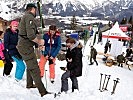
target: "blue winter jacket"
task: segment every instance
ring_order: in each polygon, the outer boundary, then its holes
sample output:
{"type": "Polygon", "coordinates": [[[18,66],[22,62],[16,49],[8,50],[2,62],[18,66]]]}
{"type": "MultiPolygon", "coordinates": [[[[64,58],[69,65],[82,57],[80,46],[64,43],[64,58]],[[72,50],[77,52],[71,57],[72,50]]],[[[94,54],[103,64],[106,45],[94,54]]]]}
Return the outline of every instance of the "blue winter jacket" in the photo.
{"type": "Polygon", "coordinates": [[[45,33],[47,34],[44,34],[43,38],[45,42],[45,51],[43,52],[44,56],[48,56],[47,55],[50,57],[51,56],[55,58],[60,50],[61,46],[61,37],[59,35],[55,34],[55,36],[53,36],[52,40],[53,38],[53,40],[51,44],[51,49],[50,46],[50,37],[49,33],[45,33]]]}

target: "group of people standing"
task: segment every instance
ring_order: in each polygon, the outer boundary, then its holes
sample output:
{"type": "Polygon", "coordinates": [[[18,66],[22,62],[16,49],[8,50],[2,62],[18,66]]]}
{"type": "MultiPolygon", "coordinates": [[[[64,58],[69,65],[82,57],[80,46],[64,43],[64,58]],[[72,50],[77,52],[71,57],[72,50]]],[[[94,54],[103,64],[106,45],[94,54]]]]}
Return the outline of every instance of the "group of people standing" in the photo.
{"type": "Polygon", "coordinates": [[[126,56],[124,52],[121,53],[123,54],[118,55],[117,58],[118,66],[123,67],[123,63],[126,63],[126,65],[128,61],[129,61],[133,62],[133,51],[131,47],[130,47],[126,49],[126,56]]]}
{"type": "MultiPolygon", "coordinates": [[[[51,83],[54,83],[55,73],[55,63],[56,59],[55,59],[61,47],[61,39],[60,34],[57,30],[55,25],[51,25],[48,32],[42,36],[44,37],[42,38],[38,37],[37,33],[38,33],[36,22],[35,20],[37,8],[34,4],[30,3],[26,5],[26,11],[21,20],[19,24],[17,21],[12,21],[10,25],[10,28],[5,31],[4,36],[4,41],[3,43],[2,38],[3,32],[0,32],[0,58],[5,62],[5,66],[10,63],[11,64],[12,64],[10,59],[9,56],[7,61],[5,56],[8,52],[12,60],[16,62],[16,68],[15,77],[16,81],[17,81],[21,80],[26,68],[26,88],[30,89],[31,88],[37,88],[41,96],[42,97],[47,94],[49,93],[44,86],[44,85],[41,79],[44,75],[45,65],[48,60],[49,62],[50,79],[51,83]],[[39,63],[38,63],[36,55],[34,51],[34,47],[36,43],[42,54],[39,63]]],[[[66,57],[67,64],[65,70],[65,71],[61,78],[62,85],[61,86],[61,92],[67,92],[68,88],[68,79],[69,77],[72,81],[72,91],[73,93],[75,89],[78,89],[78,82],[77,77],[81,76],[82,74],[82,45],[76,40],[72,38],[68,38],[66,41],[67,50],[66,57]]],[[[4,70],[3,75],[9,75],[13,65],[11,66],[4,67],[4,70]],[[9,72],[8,74],[6,74],[6,70],[10,71],[9,72]]]]}

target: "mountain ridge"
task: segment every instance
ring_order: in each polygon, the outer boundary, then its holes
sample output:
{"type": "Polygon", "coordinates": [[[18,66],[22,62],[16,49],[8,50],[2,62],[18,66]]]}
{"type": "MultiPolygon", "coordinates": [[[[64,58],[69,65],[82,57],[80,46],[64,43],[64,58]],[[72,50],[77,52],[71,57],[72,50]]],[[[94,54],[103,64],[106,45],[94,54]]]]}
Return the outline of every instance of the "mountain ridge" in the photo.
{"type": "MultiPolygon", "coordinates": [[[[73,16],[73,15],[82,17],[83,16],[85,15],[88,16],[102,18],[108,17],[117,19],[117,18],[125,16],[131,16],[133,11],[133,1],[131,0],[117,0],[113,1],[107,0],[102,0],[102,2],[100,3],[96,0],[91,0],[90,3],[86,2],[84,1],[86,0],[44,0],[46,1],[42,2],[42,13],[45,15],[51,15],[66,16],[73,16]],[[126,10],[128,13],[128,14],[126,13],[125,15],[126,10]],[[95,4],[94,6],[92,5],[95,4]],[[93,1],[93,3],[91,2],[93,1]],[[89,4],[86,4],[87,3],[89,4]]],[[[34,3],[36,3],[35,0],[9,0],[6,3],[10,10],[9,12],[13,11],[11,12],[15,13],[18,12],[23,13],[26,5],[28,3],[31,1],[34,3]]],[[[2,0],[0,1],[4,1],[6,0],[2,0]]],[[[5,10],[4,8],[3,10],[5,10]]]]}

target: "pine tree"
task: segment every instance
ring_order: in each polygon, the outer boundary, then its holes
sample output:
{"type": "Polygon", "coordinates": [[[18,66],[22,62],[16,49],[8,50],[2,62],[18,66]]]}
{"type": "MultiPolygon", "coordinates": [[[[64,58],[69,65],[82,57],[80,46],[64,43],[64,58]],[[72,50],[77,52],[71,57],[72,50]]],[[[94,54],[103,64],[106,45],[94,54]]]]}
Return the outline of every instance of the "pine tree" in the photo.
{"type": "Polygon", "coordinates": [[[127,24],[127,19],[128,18],[124,17],[121,22],[120,24],[127,24]]]}
{"type": "Polygon", "coordinates": [[[110,21],[109,20],[108,26],[111,27],[112,27],[112,25],[110,21]]]}
{"type": "Polygon", "coordinates": [[[130,18],[128,22],[129,24],[133,25],[133,19],[131,15],[130,18]]]}
{"type": "Polygon", "coordinates": [[[76,30],[77,24],[76,25],[77,21],[74,14],[73,17],[71,20],[71,25],[70,25],[72,30],[76,30]]]}

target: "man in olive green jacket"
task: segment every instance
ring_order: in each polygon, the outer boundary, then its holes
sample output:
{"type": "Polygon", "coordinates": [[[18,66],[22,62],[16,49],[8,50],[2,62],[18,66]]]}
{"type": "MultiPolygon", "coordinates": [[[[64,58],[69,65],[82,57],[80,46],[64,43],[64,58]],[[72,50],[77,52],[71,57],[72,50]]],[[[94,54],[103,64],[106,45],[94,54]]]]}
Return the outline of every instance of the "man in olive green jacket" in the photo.
{"type": "Polygon", "coordinates": [[[48,93],[45,88],[44,85],[41,80],[39,67],[38,65],[37,58],[34,52],[34,46],[36,42],[39,46],[41,44],[42,46],[41,39],[38,39],[36,34],[37,30],[36,21],[35,23],[36,9],[37,7],[33,4],[29,3],[31,4],[27,4],[26,11],[25,15],[22,18],[19,25],[20,25],[19,28],[19,39],[17,47],[19,52],[24,60],[27,66],[27,86],[25,87],[29,88],[33,88],[37,87],[41,96],[43,96],[48,93]],[[33,83],[34,80],[35,86],[33,83]]]}
{"type": "Polygon", "coordinates": [[[124,54],[126,53],[122,52],[122,54],[118,55],[117,58],[118,66],[123,67],[123,63],[125,63],[125,59],[124,54]]]}

